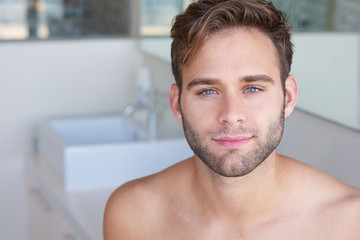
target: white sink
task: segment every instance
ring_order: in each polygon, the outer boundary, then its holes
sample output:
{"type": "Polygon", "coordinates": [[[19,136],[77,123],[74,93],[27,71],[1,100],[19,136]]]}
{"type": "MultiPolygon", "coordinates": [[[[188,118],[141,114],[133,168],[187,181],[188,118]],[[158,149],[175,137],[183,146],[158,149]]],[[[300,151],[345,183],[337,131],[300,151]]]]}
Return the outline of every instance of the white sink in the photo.
{"type": "Polygon", "coordinates": [[[60,179],[67,191],[74,191],[101,188],[114,188],[132,179],[152,174],[193,155],[184,137],[170,138],[153,141],[146,140],[146,134],[140,129],[126,119],[118,115],[110,115],[112,116],[90,117],[56,119],[43,122],[39,126],[39,155],[41,160],[46,162],[60,179]]]}

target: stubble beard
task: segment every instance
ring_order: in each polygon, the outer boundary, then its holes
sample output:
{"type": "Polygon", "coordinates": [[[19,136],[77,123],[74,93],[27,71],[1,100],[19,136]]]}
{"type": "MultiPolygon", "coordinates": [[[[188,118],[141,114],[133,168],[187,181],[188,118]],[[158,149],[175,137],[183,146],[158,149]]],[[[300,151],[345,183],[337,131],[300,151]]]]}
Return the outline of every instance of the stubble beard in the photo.
{"type": "Polygon", "coordinates": [[[181,110],[184,133],[190,147],[198,158],[213,171],[218,174],[225,177],[240,177],[248,174],[258,167],[261,163],[265,161],[268,157],[277,147],[283,135],[284,123],[284,107],[283,105],[278,117],[270,122],[263,134],[259,129],[253,128],[245,128],[240,126],[236,129],[229,129],[227,126],[219,129],[211,130],[204,135],[207,140],[225,134],[251,135],[254,137],[250,140],[254,142],[255,146],[248,152],[244,152],[240,149],[232,149],[220,154],[213,150],[204,142],[199,133],[189,122],[181,110]]]}

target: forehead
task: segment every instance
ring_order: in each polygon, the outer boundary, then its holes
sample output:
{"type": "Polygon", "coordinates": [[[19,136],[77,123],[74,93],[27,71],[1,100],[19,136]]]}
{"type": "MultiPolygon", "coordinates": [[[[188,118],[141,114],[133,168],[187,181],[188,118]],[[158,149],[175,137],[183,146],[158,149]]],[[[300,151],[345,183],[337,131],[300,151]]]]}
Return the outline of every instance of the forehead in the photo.
{"type": "Polygon", "coordinates": [[[246,75],[262,74],[269,75],[275,79],[280,79],[280,67],[278,55],[274,45],[269,37],[261,31],[254,28],[231,28],[214,33],[202,41],[200,46],[188,63],[182,69],[182,78],[184,82],[192,78],[201,77],[225,77],[231,74],[246,75]]]}

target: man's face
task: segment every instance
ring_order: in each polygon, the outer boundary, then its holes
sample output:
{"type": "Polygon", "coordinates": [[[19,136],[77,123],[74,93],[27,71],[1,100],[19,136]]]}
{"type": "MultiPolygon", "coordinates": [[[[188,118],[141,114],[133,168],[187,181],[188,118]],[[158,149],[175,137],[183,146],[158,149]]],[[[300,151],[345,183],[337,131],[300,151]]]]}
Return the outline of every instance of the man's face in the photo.
{"type": "Polygon", "coordinates": [[[202,45],[188,65],[183,68],[182,75],[183,84],[180,102],[181,119],[186,137],[190,146],[197,157],[201,159],[209,168],[220,175],[229,177],[242,176],[251,172],[269,156],[274,153],[282,135],[284,122],[284,98],[281,85],[279,63],[276,51],[271,41],[266,35],[255,29],[242,29],[238,28],[217,33],[204,41],[202,45]]]}

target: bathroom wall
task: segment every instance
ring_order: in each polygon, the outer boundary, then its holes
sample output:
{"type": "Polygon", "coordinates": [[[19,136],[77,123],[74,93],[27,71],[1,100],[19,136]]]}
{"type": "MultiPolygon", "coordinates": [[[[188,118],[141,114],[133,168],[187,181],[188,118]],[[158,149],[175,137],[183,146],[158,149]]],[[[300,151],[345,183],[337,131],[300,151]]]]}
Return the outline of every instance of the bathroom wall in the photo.
{"type": "Polygon", "coordinates": [[[360,130],[360,33],[296,33],[293,37],[293,41],[295,46],[295,50],[292,69],[291,73],[297,78],[299,86],[299,94],[298,107],[317,115],[345,125],[360,130]]]}
{"type": "Polygon", "coordinates": [[[46,118],[59,116],[99,114],[119,111],[133,96],[134,81],[137,68],[143,63],[136,39],[105,39],[66,41],[26,42],[15,42],[1,43],[0,48],[0,100],[1,118],[0,130],[1,134],[0,143],[0,162],[11,156],[23,155],[32,151],[31,141],[33,133],[33,127],[37,122],[46,118]]]}

